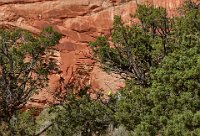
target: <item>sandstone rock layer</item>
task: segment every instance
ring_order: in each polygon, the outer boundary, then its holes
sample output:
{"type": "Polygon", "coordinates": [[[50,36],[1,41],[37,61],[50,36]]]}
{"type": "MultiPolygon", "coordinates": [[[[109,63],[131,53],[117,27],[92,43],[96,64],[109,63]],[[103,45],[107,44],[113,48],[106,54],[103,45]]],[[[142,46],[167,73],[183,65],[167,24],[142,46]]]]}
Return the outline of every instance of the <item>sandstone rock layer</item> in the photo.
{"type": "Polygon", "coordinates": [[[34,33],[38,33],[46,26],[52,26],[63,35],[59,45],[56,46],[55,56],[61,68],[62,73],[58,75],[56,74],[50,75],[49,87],[32,98],[32,105],[34,102],[36,107],[43,107],[43,104],[55,103],[56,99],[54,97],[55,94],[62,90],[63,87],[69,83],[75,83],[81,87],[85,85],[90,85],[95,90],[115,91],[124,85],[124,81],[118,75],[112,74],[107,74],[100,69],[95,61],[90,58],[91,54],[87,46],[88,42],[93,41],[98,36],[103,35],[109,35],[113,20],[114,15],[121,15],[123,19],[126,23],[132,23],[133,20],[130,18],[130,14],[134,13],[137,7],[137,3],[153,4],[156,6],[166,7],[170,15],[175,14],[175,9],[180,6],[183,0],[0,0],[0,26],[13,26],[28,30],[34,33]],[[59,82],[61,78],[64,78],[63,83],[59,82]]]}

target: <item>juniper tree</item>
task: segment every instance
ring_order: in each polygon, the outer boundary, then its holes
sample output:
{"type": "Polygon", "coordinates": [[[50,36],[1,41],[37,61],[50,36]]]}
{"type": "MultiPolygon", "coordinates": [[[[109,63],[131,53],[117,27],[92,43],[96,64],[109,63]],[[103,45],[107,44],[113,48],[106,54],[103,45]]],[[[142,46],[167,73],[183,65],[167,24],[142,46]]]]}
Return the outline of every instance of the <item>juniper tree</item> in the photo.
{"type": "Polygon", "coordinates": [[[29,98],[31,97],[34,92],[42,88],[46,85],[48,79],[47,75],[50,69],[49,64],[54,61],[49,61],[45,62],[44,55],[45,57],[45,51],[49,48],[55,45],[58,41],[60,37],[58,33],[53,31],[50,27],[45,29],[38,35],[34,35],[26,31],[18,29],[1,29],[0,32],[0,122],[4,121],[8,123],[17,110],[24,106],[29,98]]]}

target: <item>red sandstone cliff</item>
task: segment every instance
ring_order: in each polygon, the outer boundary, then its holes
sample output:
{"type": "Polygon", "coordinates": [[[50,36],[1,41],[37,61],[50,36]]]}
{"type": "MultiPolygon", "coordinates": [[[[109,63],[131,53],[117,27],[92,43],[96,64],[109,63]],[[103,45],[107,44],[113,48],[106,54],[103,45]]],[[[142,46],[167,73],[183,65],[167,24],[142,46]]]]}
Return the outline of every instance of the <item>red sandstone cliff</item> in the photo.
{"type": "Polygon", "coordinates": [[[57,59],[62,71],[64,71],[58,75],[56,74],[50,75],[49,87],[41,92],[31,100],[38,106],[44,106],[37,103],[39,102],[43,103],[54,102],[53,94],[58,93],[60,88],[63,84],[59,83],[60,77],[64,77],[64,84],[67,84],[72,81],[81,86],[84,84],[91,85],[93,89],[101,89],[107,91],[114,91],[123,85],[123,80],[117,75],[113,74],[109,75],[102,71],[93,60],[90,59],[86,56],[90,55],[89,50],[87,46],[88,42],[94,40],[98,36],[103,35],[109,35],[114,15],[121,15],[124,20],[128,23],[131,23],[130,14],[135,12],[137,4],[135,3],[143,3],[166,7],[170,14],[173,14],[175,10],[185,0],[0,0],[0,25],[19,27],[30,31],[37,34],[44,26],[52,26],[63,35],[59,45],[57,45],[54,57],[57,59]]]}

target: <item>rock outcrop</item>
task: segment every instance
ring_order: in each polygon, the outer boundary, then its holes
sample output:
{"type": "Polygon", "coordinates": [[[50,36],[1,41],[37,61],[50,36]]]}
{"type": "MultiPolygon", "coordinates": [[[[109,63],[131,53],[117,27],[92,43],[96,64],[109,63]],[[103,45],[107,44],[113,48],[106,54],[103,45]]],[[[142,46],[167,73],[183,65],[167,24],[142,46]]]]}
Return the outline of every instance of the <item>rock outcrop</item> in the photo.
{"type": "Polygon", "coordinates": [[[113,74],[108,74],[104,72],[99,68],[98,63],[91,59],[91,53],[87,46],[89,42],[95,40],[96,37],[102,35],[109,35],[113,20],[114,15],[121,15],[124,21],[129,24],[135,21],[130,18],[130,14],[135,12],[138,3],[153,4],[156,6],[161,6],[166,7],[171,16],[175,13],[175,9],[181,5],[184,0],[0,0],[0,26],[13,26],[28,30],[34,33],[38,33],[46,26],[52,26],[63,35],[59,45],[56,46],[55,57],[57,59],[63,73],[49,75],[49,87],[32,98],[32,104],[38,107],[42,107],[46,104],[51,103],[55,103],[56,99],[54,98],[55,94],[60,92],[64,86],[70,83],[76,83],[79,87],[83,87],[85,85],[90,85],[95,90],[115,91],[119,88],[124,86],[124,82],[119,75],[113,74]]]}

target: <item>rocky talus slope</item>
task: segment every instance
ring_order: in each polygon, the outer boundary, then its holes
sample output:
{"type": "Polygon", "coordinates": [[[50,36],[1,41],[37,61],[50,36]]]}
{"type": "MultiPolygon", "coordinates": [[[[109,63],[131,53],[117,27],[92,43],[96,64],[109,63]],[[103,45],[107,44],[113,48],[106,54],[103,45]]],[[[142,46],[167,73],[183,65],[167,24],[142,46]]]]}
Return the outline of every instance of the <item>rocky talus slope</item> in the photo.
{"type": "Polygon", "coordinates": [[[63,38],[60,40],[60,44],[56,46],[56,48],[54,56],[57,60],[62,72],[61,74],[55,74],[49,75],[49,87],[42,91],[31,99],[31,105],[38,107],[43,107],[44,104],[55,103],[54,95],[60,92],[65,85],[69,83],[74,83],[81,87],[85,85],[90,85],[95,90],[101,89],[107,91],[115,91],[124,85],[124,82],[119,75],[113,74],[108,75],[99,68],[98,63],[91,59],[91,54],[87,46],[89,41],[93,41],[98,36],[103,35],[109,35],[113,20],[114,15],[121,15],[124,20],[127,24],[131,24],[134,20],[130,18],[130,14],[135,12],[138,3],[155,4],[153,5],[166,7],[170,14],[173,15],[175,10],[185,0],[0,0],[0,26],[12,27],[11,26],[22,28],[30,31],[34,33],[38,33],[46,26],[51,26],[62,34],[63,38]],[[64,81],[60,82],[61,77],[64,81]]]}

